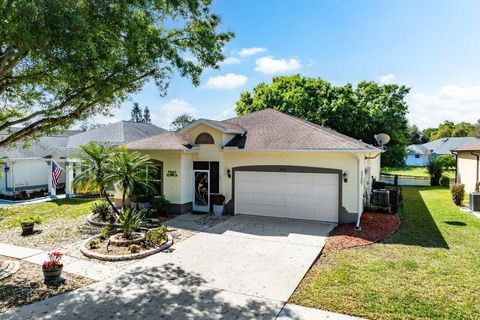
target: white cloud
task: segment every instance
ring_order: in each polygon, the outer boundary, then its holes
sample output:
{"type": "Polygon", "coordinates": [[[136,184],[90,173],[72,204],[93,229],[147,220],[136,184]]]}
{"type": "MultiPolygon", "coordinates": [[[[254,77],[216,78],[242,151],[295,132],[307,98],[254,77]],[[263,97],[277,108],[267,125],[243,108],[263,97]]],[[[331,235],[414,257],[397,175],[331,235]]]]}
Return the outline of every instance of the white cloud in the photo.
{"type": "Polygon", "coordinates": [[[264,73],[275,73],[280,72],[293,71],[301,68],[301,64],[299,59],[295,58],[285,59],[275,59],[271,56],[267,56],[258,59],[255,61],[257,66],[256,66],[255,70],[264,73]]]}
{"type": "Polygon", "coordinates": [[[448,85],[443,87],[435,94],[413,93],[407,97],[410,112],[408,116],[410,122],[417,125],[421,128],[434,127],[445,120],[449,120],[456,123],[464,121],[474,123],[480,118],[480,85],[466,86],[448,85]]]}
{"type": "Polygon", "coordinates": [[[384,84],[388,84],[393,83],[395,79],[395,75],[393,74],[387,74],[379,77],[379,81],[384,84]]]}
{"type": "Polygon", "coordinates": [[[160,107],[157,112],[155,108],[150,108],[152,121],[155,124],[165,129],[169,129],[171,122],[178,116],[185,113],[192,115],[197,118],[197,109],[184,100],[176,99],[171,99],[165,104],[160,107]]]}
{"type": "Polygon", "coordinates": [[[250,48],[244,48],[241,50],[237,52],[240,56],[250,56],[259,53],[266,52],[267,50],[266,48],[260,47],[252,47],[250,48]]]}
{"type": "Polygon", "coordinates": [[[228,119],[234,117],[235,117],[235,106],[233,106],[231,107],[221,111],[219,115],[214,118],[214,120],[223,120],[228,119]]]}
{"type": "Polygon", "coordinates": [[[229,57],[225,59],[221,62],[218,64],[223,65],[236,64],[240,63],[240,59],[239,59],[235,57],[229,57]]]}
{"type": "Polygon", "coordinates": [[[245,85],[248,79],[246,76],[236,74],[232,73],[229,73],[223,76],[210,77],[205,85],[206,88],[210,89],[214,89],[223,90],[236,88],[245,85]]]}

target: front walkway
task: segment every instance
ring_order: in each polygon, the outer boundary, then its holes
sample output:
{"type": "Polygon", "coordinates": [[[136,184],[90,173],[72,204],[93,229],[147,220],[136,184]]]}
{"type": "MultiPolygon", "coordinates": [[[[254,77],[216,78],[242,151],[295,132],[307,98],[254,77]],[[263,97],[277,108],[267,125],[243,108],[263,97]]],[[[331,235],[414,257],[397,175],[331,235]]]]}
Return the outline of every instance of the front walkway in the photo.
{"type": "MultiPolygon", "coordinates": [[[[352,319],[318,310],[285,304],[299,282],[320,253],[327,235],[333,225],[281,219],[235,216],[176,245],[172,253],[160,253],[138,262],[112,277],[96,284],[21,308],[16,313],[0,316],[0,319],[142,319],[276,319],[352,319]]],[[[185,228],[187,223],[185,218],[181,223],[185,228]]],[[[196,224],[192,216],[192,223],[196,224]]]]}

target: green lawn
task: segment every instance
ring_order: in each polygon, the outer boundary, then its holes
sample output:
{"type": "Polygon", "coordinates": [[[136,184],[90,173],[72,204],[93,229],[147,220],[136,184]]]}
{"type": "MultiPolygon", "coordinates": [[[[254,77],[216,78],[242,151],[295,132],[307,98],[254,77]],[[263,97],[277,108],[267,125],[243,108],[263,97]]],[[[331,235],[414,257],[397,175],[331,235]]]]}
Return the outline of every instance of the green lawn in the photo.
{"type": "MultiPolygon", "coordinates": [[[[429,177],[428,171],[426,167],[406,167],[402,168],[382,168],[381,171],[383,173],[395,175],[411,176],[418,177],[429,177]]],[[[455,171],[451,170],[452,171],[445,171],[444,174],[445,175],[451,178],[455,178],[455,171]]]]}
{"type": "Polygon", "coordinates": [[[90,208],[95,200],[93,199],[62,199],[53,201],[27,205],[6,207],[0,208],[0,231],[5,230],[19,226],[21,221],[26,217],[30,215],[38,215],[42,218],[43,224],[58,219],[66,219],[70,218],[74,219],[91,212],[90,208]]]}
{"type": "Polygon", "coordinates": [[[448,189],[424,187],[403,187],[404,203],[401,216],[402,223],[398,231],[390,238],[382,243],[362,248],[351,249],[323,255],[301,284],[292,297],[290,302],[302,305],[374,319],[480,319],[480,219],[462,212],[452,203],[448,189]]]}

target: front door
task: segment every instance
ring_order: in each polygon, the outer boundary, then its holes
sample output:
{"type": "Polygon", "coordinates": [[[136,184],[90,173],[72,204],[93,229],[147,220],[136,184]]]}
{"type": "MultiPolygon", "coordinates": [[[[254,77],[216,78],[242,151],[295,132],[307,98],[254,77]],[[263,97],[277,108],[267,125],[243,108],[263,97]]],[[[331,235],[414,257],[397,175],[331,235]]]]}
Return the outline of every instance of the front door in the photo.
{"type": "Polygon", "coordinates": [[[194,170],[194,193],[193,210],[196,211],[209,212],[210,201],[209,197],[210,191],[210,179],[208,170],[194,170]]]}

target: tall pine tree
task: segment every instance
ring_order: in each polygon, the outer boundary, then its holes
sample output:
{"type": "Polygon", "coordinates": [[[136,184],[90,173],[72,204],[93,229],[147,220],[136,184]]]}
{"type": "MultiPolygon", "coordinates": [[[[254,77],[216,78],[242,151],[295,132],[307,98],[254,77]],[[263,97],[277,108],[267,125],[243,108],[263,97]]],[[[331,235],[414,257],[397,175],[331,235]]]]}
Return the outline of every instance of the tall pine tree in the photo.
{"type": "Polygon", "coordinates": [[[131,121],[134,122],[143,122],[143,118],[142,111],[137,102],[134,102],[131,113],[131,121]]]}
{"type": "Polygon", "coordinates": [[[147,105],[144,109],[143,118],[143,122],[146,123],[150,124],[151,122],[150,112],[148,107],[147,105]]]}

